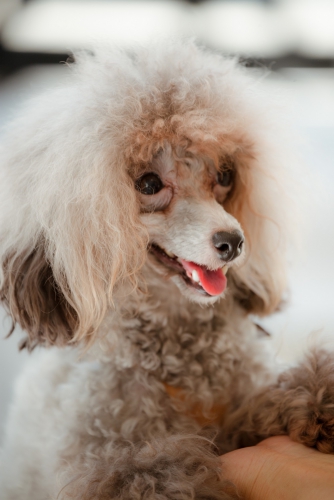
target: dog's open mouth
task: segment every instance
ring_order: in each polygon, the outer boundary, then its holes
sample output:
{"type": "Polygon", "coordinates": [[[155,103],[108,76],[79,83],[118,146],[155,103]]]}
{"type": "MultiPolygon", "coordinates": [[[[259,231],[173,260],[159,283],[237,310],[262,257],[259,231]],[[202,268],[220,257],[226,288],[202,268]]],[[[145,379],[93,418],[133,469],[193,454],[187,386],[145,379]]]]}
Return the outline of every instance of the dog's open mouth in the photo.
{"type": "Polygon", "coordinates": [[[181,259],[171,254],[167,254],[165,250],[155,244],[151,244],[149,249],[159,262],[182,277],[186,284],[206,295],[213,296],[218,296],[225,290],[227,282],[226,274],[227,266],[213,270],[208,269],[206,266],[181,259]]]}

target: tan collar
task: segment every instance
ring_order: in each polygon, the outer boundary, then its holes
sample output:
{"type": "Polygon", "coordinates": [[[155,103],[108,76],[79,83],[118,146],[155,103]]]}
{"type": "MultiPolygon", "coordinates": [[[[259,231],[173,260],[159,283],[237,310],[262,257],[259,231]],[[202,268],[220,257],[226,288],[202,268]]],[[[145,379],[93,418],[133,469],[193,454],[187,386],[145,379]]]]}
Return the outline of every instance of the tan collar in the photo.
{"type": "MultiPolygon", "coordinates": [[[[200,402],[196,402],[192,404],[190,403],[185,412],[185,414],[195,420],[202,426],[218,424],[222,421],[227,408],[226,405],[214,404],[209,412],[204,412],[203,406],[200,402]]],[[[164,386],[168,395],[173,399],[183,402],[185,401],[186,397],[183,389],[164,383],[164,386]]]]}

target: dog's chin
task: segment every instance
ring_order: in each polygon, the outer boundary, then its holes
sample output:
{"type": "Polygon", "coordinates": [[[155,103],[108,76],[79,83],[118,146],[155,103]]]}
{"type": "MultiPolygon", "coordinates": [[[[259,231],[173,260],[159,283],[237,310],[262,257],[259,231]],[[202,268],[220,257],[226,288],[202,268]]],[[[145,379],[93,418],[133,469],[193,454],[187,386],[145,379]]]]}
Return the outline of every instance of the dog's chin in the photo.
{"type": "Polygon", "coordinates": [[[222,294],[213,296],[201,291],[201,290],[194,288],[190,285],[185,282],[180,276],[175,275],[170,278],[172,282],[176,285],[184,297],[186,297],[189,301],[197,303],[203,305],[209,305],[213,304],[219,300],[220,298],[224,296],[225,291],[222,294]]]}
{"type": "Polygon", "coordinates": [[[160,246],[153,244],[149,250],[149,261],[151,270],[156,272],[166,287],[166,281],[172,282],[178,288],[182,295],[190,301],[205,305],[209,305],[214,303],[224,295],[226,283],[226,279],[222,272],[205,270],[203,274],[202,269],[206,269],[205,266],[201,266],[197,264],[188,262],[174,256],[168,255],[160,246]],[[199,277],[201,274],[205,275],[212,275],[219,274],[222,281],[222,290],[215,290],[214,293],[209,293],[204,287],[199,277]],[[194,276],[192,266],[198,270],[194,276]]]}

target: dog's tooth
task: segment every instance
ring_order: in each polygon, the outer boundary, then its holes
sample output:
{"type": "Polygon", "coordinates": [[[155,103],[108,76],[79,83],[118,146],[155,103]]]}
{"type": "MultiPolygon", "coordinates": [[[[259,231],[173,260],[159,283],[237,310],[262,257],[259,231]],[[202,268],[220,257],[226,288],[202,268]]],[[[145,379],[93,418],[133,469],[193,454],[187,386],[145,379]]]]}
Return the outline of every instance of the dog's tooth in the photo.
{"type": "Polygon", "coordinates": [[[173,258],[176,256],[174,254],[165,249],[166,250],[164,250],[167,255],[171,258],[173,258]]]}
{"type": "Polygon", "coordinates": [[[225,276],[228,270],[228,266],[226,265],[225,264],[222,268],[222,270],[224,274],[225,276]]]}
{"type": "Polygon", "coordinates": [[[200,279],[197,271],[195,270],[193,270],[192,273],[192,280],[196,282],[197,283],[201,282],[200,281],[200,279]]]}

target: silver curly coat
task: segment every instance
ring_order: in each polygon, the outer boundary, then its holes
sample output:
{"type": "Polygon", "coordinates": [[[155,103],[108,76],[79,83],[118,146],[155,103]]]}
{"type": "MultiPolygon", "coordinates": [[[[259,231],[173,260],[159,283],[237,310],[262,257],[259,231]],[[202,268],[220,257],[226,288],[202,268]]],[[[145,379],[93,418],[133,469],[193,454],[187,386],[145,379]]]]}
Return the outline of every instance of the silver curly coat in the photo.
{"type": "Polygon", "coordinates": [[[86,500],[144,500],[239,499],[235,487],[226,480],[219,455],[234,448],[251,445],[271,435],[284,434],[324,452],[334,452],[334,356],[322,350],[312,352],[302,365],[279,374],[268,343],[254,323],[252,314],[267,315],[279,308],[285,288],[285,241],[291,215],[286,182],[289,169],[281,132],[273,119],[261,85],[233,60],[210,54],[190,42],[169,42],[128,52],[98,48],[94,56],[79,53],[75,64],[68,66],[68,83],[32,102],[9,130],[0,155],[0,297],[14,320],[28,333],[20,347],[37,348],[17,385],[15,401],[11,409],[1,461],[0,495],[2,500],[47,500],[52,498],[86,500]],[[241,234],[240,253],[226,257],[222,248],[212,243],[216,233],[241,234]],[[217,277],[221,291],[206,293],[205,276],[217,277]],[[200,278],[187,268],[196,265],[203,273],[200,278]]]}

